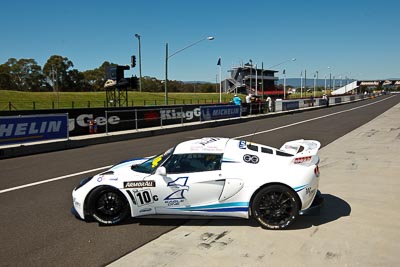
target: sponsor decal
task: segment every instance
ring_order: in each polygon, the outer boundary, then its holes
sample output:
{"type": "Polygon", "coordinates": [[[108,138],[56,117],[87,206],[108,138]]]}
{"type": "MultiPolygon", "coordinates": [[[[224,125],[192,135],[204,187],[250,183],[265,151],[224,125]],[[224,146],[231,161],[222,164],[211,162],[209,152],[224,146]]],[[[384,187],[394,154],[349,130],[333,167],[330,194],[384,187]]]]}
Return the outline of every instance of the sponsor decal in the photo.
{"type": "Polygon", "coordinates": [[[158,120],[159,118],[159,113],[155,111],[148,111],[150,112],[145,112],[144,115],[144,119],[148,121],[158,120]]]}
{"type": "Polygon", "coordinates": [[[184,201],[185,198],[184,193],[189,190],[189,186],[186,185],[189,177],[180,177],[175,180],[168,183],[167,186],[168,187],[174,188],[178,189],[171,194],[164,198],[165,203],[169,206],[171,201],[171,205],[179,205],[179,203],[184,201]]]}
{"type": "Polygon", "coordinates": [[[316,189],[311,189],[313,188],[310,187],[306,188],[306,195],[313,195],[315,193],[316,189]]]}
{"type": "Polygon", "coordinates": [[[183,111],[180,109],[161,109],[160,113],[161,117],[162,120],[166,120],[181,119],[191,120],[195,117],[200,117],[200,108],[195,108],[191,111],[183,111]]]}
{"type": "Polygon", "coordinates": [[[220,138],[203,138],[197,142],[195,143],[198,144],[204,145],[203,146],[216,141],[220,140],[220,138]]]}
{"type": "Polygon", "coordinates": [[[153,168],[157,167],[159,162],[162,160],[163,156],[161,155],[157,157],[152,161],[152,168],[153,168]]]}
{"type": "Polygon", "coordinates": [[[143,209],[142,209],[138,212],[142,213],[145,212],[149,212],[152,211],[152,208],[145,208],[143,209]]]}
{"type": "Polygon", "coordinates": [[[136,188],[151,187],[155,187],[156,185],[155,181],[153,180],[149,180],[145,181],[132,181],[124,182],[124,188],[136,188]]]}
{"type": "Polygon", "coordinates": [[[381,82],[377,81],[361,81],[360,84],[362,86],[379,86],[379,83],[381,82]]]}
{"type": "Polygon", "coordinates": [[[239,144],[239,148],[242,149],[246,149],[246,141],[240,141],[239,144]]]}
{"type": "Polygon", "coordinates": [[[227,118],[240,117],[241,113],[241,107],[239,106],[209,106],[211,107],[206,106],[202,106],[201,109],[201,120],[203,121],[221,119],[227,118]]]}
{"type": "Polygon", "coordinates": [[[97,179],[98,182],[102,182],[103,178],[103,176],[99,176],[97,179]]]}
{"type": "Polygon", "coordinates": [[[245,154],[243,157],[244,162],[253,164],[257,164],[259,163],[259,159],[258,156],[254,155],[245,154]]]}
{"type": "Polygon", "coordinates": [[[68,114],[55,114],[53,115],[40,115],[18,116],[0,117],[0,144],[6,144],[28,142],[52,139],[64,138],[68,137],[68,114]]]}

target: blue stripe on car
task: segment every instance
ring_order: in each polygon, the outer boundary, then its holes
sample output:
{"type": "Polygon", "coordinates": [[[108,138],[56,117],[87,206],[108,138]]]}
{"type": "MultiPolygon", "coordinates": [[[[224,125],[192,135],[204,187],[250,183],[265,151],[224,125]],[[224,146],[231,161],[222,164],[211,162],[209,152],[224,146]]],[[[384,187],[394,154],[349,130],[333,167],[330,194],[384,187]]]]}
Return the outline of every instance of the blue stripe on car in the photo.
{"type": "Polygon", "coordinates": [[[298,192],[304,189],[307,185],[301,185],[303,186],[294,187],[293,189],[297,192],[298,192]]]}
{"type": "Polygon", "coordinates": [[[249,202],[232,202],[230,203],[225,203],[208,205],[196,206],[177,208],[172,208],[174,209],[188,211],[200,211],[217,212],[221,212],[242,211],[247,211],[249,206],[249,202]]]}
{"type": "Polygon", "coordinates": [[[192,211],[196,211],[213,212],[246,212],[248,211],[248,207],[230,207],[232,208],[227,208],[211,209],[206,209],[194,210],[192,211]]]}

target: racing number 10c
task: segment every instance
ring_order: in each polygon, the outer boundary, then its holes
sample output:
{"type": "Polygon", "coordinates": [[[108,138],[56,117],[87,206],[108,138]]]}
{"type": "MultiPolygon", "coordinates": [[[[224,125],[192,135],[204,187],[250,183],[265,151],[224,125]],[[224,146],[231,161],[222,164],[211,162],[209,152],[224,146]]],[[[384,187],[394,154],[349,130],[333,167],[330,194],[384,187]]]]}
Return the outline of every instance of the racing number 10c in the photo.
{"type": "Polygon", "coordinates": [[[137,191],[135,194],[135,198],[140,201],[137,201],[138,205],[139,206],[151,203],[158,200],[158,197],[156,196],[152,197],[151,192],[150,190],[144,190],[142,191],[137,191]]]}

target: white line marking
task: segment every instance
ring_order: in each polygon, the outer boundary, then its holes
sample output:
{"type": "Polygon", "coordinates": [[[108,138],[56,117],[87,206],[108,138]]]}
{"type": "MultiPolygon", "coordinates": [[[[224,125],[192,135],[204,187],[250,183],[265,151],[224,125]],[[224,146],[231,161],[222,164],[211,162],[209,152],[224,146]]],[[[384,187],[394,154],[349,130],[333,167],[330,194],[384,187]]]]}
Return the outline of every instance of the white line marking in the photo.
{"type": "Polygon", "coordinates": [[[320,119],[332,116],[351,111],[366,107],[372,105],[373,105],[382,101],[385,101],[389,99],[394,96],[390,96],[392,97],[387,98],[371,103],[361,106],[337,112],[306,120],[286,125],[271,129],[263,131],[257,132],[250,134],[240,136],[232,138],[233,139],[237,139],[252,136],[270,132],[282,129],[301,124],[320,119]]]}
{"type": "MultiPolygon", "coordinates": [[[[251,134],[234,137],[231,139],[236,139],[251,136],[257,135],[274,131],[282,129],[301,124],[320,119],[328,117],[347,112],[355,110],[376,104],[380,102],[387,100],[395,96],[392,96],[387,98],[371,103],[361,106],[337,112],[322,116],[298,122],[268,130],[257,132],[251,134]]],[[[2,190],[0,190],[0,194],[21,189],[38,185],[55,181],[72,177],[101,170],[110,168],[114,165],[101,167],[89,170],[76,173],[58,177],[45,180],[28,184],[23,185],[2,190]]]]}
{"type": "Polygon", "coordinates": [[[49,179],[41,181],[23,185],[15,187],[2,190],[0,190],[0,194],[16,190],[34,186],[37,185],[51,182],[76,176],[83,174],[89,173],[105,169],[107,169],[113,166],[114,165],[109,165],[111,166],[106,166],[94,169],[84,171],[76,173],[63,176],[49,179]]]}

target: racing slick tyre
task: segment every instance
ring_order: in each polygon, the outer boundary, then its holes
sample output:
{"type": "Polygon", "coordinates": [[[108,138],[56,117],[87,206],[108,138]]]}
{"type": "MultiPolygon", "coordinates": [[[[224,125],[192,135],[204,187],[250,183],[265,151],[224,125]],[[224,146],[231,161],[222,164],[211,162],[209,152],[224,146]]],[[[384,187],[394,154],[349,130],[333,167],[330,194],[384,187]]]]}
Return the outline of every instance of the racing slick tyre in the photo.
{"type": "Polygon", "coordinates": [[[272,185],[261,189],[255,196],[252,202],[251,207],[252,215],[261,226],[266,229],[274,229],[274,230],[287,228],[290,225],[295,221],[298,215],[299,207],[299,202],[297,197],[293,191],[286,187],[281,185],[272,185]]]}
{"type": "Polygon", "coordinates": [[[95,188],[90,194],[88,200],[89,212],[93,218],[101,224],[107,225],[111,225],[116,224],[124,220],[127,216],[129,212],[129,205],[124,195],[118,190],[112,187],[104,186],[95,188]]]}

